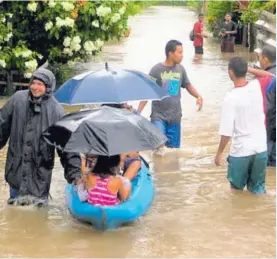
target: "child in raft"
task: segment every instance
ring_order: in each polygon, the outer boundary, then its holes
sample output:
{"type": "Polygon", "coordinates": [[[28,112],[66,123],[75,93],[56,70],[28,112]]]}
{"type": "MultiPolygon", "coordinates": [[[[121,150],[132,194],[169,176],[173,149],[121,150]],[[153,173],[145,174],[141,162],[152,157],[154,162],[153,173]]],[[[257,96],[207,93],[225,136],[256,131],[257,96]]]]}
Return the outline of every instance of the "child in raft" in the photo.
{"type": "Polygon", "coordinates": [[[137,174],[141,167],[142,162],[140,158],[140,156],[138,152],[129,152],[121,155],[121,159],[120,166],[122,171],[122,175],[130,180],[130,181],[135,178],[137,174]]]}
{"type": "Polygon", "coordinates": [[[82,166],[83,180],[78,184],[77,188],[77,192],[80,200],[84,202],[86,201],[91,204],[95,206],[113,206],[117,205],[122,201],[126,200],[129,196],[131,191],[131,184],[128,178],[117,175],[119,168],[121,160],[119,155],[109,157],[107,156],[98,156],[96,161],[96,157],[92,157],[86,156],[86,159],[82,159],[82,166]]]}

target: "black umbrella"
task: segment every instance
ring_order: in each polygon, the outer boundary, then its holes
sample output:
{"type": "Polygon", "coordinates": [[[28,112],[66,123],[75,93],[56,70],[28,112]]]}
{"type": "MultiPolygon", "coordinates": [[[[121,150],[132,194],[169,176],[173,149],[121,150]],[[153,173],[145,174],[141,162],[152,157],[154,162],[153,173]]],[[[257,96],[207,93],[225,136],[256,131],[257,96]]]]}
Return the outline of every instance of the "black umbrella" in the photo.
{"type": "Polygon", "coordinates": [[[110,156],[132,151],[136,151],[151,150],[157,148],[165,143],[167,139],[160,131],[146,119],[127,110],[108,107],[105,106],[98,109],[85,111],[69,114],[53,125],[44,133],[44,137],[48,143],[52,144],[66,152],[76,152],[110,156]]]}

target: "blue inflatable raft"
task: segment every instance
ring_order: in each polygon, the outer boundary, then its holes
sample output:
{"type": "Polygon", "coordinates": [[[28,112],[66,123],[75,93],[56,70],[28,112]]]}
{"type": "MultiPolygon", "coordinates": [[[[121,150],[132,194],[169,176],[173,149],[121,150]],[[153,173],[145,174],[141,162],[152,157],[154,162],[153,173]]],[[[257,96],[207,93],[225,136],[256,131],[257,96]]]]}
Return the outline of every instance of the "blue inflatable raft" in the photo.
{"type": "Polygon", "coordinates": [[[67,185],[66,190],[66,199],[69,210],[73,216],[82,221],[92,224],[96,229],[103,230],[114,229],[126,223],[131,222],[137,219],[142,215],[147,212],[153,200],[154,196],[154,187],[153,180],[148,168],[142,163],[142,166],[136,177],[132,181],[132,190],[129,199],[116,206],[95,206],[91,205],[86,202],[81,202],[78,197],[72,185],[67,185]]]}

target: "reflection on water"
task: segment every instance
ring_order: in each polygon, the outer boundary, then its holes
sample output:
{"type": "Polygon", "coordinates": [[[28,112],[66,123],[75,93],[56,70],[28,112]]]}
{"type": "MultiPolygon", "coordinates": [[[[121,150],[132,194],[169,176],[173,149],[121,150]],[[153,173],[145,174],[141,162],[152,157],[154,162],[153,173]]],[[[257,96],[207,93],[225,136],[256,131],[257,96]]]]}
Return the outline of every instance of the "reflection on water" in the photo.
{"type": "MultiPolygon", "coordinates": [[[[213,158],[217,148],[219,119],[221,106],[225,95],[232,85],[228,77],[226,67],[228,59],[234,54],[222,55],[218,44],[211,39],[206,39],[203,58],[195,60],[193,47],[188,36],[196,16],[191,12],[182,8],[154,7],[148,9],[141,15],[131,19],[132,33],[129,38],[119,43],[108,43],[99,59],[103,61],[88,64],[86,68],[99,69],[103,68],[103,62],[108,60],[111,66],[137,69],[147,73],[154,64],[164,59],[164,47],[167,41],[174,38],[181,40],[184,45],[184,65],[191,81],[204,97],[203,112],[197,112],[195,101],[183,90],[182,149],[168,151],[164,157],[152,157],[151,152],[145,152],[145,158],[149,160],[156,186],[156,195],[154,203],[149,212],[137,222],[114,231],[104,233],[93,230],[90,226],[81,224],[72,218],[65,207],[64,192],[65,183],[61,166],[57,158],[51,190],[53,198],[48,209],[16,208],[7,207],[8,187],[4,182],[4,174],[0,175],[0,256],[7,257],[86,257],[275,257],[275,196],[254,196],[246,192],[231,192],[226,177],[226,167],[214,167],[213,158]]],[[[275,189],[276,170],[268,169],[267,183],[268,189],[275,189]]],[[[254,57],[243,48],[237,45],[236,55],[242,55],[253,62],[254,57]]],[[[6,148],[0,152],[0,168],[4,169],[6,148]]],[[[150,109],[149,103],[142,115],[148,117],[150,109]]]]}

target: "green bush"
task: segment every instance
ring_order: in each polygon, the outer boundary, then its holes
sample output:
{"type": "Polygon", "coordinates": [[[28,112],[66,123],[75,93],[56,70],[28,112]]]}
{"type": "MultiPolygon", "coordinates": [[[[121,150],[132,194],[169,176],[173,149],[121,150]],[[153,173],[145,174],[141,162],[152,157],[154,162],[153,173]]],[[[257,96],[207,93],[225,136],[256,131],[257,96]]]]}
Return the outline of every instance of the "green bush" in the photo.
{"type": "Polygon", "coordinates": [[[201,1],[187,1],[187,6],[194,10],[194,11],[198,13],[200,12],[202,7],[203,7],[203,2],[201,1]]]}
{"type": "Polygon", "coordinates": [[[12,69],[24,72],[25,77],[29,78],[35,69],[47,61],[52,65],[68,64],[72,66],[74,62],[80,62],[88,60],[93,56],[101,52],[104,42],[113,39],[119,39],[127,35],[129,31],[128,22],[128,17],[135,14],[140,11],[142,7],[147,2],[132,1],[134,2],[116,1],[99,1],[75,0],[65,1],[52,0],[48,1],[5,1],[0,4],[0,68],[8,71],[12,69]]]}
{"type": "Polygon", "coordinates": [[[271,0],[269,1],[251,1],[248,5],[243,11],[243,13],[241,17],[244,22],[255,23],[258,19],[261,11],[268,11],[272,13],[276,13],[276,2],[275,0],[271,0]]]}

